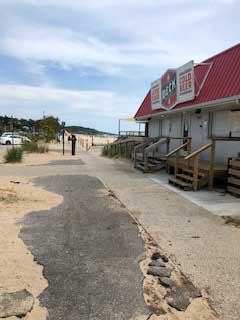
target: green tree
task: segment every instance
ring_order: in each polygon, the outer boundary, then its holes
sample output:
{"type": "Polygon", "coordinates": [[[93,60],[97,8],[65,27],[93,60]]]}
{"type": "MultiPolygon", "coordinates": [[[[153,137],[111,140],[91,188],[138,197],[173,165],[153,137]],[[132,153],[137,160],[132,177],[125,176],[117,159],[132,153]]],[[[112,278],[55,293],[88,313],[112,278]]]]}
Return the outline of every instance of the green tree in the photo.
{"type": "Polygon", "coordinates": [[[61,127],[61,126],[59,123],[59,119],[52,116],[48,116],[40,120],[37,120],[35,124],[36,130],[40,132],[43,132],[46,138],[47,143],[48,142],[55,139],[56,137],[57,132],[60,131],[61,127]]]}

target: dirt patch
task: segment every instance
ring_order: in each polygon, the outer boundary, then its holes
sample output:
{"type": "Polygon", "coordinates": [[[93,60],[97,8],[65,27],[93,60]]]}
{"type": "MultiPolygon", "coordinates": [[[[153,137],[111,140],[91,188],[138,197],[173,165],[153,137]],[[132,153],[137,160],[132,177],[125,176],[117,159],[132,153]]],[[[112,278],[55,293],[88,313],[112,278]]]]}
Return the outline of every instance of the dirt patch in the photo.
{"type": "MultiPolygon", "coordinates": [[[[20,177],[1,177],[0,184],[0,218],[1,222],[0,227],[0,277],[1,279],[0,294],[11,293],[26,289],[33,295],[35,302],[32,311],[22,318],[28,320],[45,320],[47,315],[47,310],[39,306],[38,296],[46,288],[48,284],[46,280],[43,276],[43,267],[37,263],[32,255],[23,242],[19,237],[19,233],[21,228],[20,221],[26,214],[32,211],[49,209],[58,205],[62,202],[62,196],[48,192],[40,188],[35,187],[28,179],[20,177]],[[10,182],[13,181],[18,183],[10,182]]],[[[13,320],[18,319],[15,317],[9,317],[8,320],[13,320]]]]}

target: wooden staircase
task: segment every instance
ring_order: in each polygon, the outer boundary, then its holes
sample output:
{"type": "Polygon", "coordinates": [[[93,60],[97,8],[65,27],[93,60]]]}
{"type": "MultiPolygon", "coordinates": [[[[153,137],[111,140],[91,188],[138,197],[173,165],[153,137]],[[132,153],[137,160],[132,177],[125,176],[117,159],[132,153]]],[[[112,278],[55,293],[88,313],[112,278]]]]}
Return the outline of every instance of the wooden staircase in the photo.
{"type": "MultiPolygon", "coordinates": [[[[169,184],[173,185],[177,187],[186,191],[190,191],[194,190],[194,184],[193,186],[194,178],[194,170],[193,170],[186,168],[182,168],[180,173],[177,173],[175,177],[171,178],[169,178],[169,184]]],[[[207,184],[208,186],[208,174],[200,171],[198,172],[197,181],[197,189],[199,189],[205,187],[207,184]]]]}
{"type": "Polygon", "coordinates": [[[142,145],[142,149],[141,146],[137,146],[135,149],[134,164],[135,168],[140,170],[145,173],[151,173],[156,172],[166,167],[166,162],[167,158],[163,156],[160,155],[160,147],[164,144],[168,144],[169,140],[168,138],[157,138],[159,139],[152,140],[147,144],[142,145]],[[140,150],[141,148],[141,152],[136,152],[140,150]]]}
{"type": "Polygon", "coordinates": [[[135,168],[145,173],[153,173],[158,171],[166,167],[166,158],[161,157],[163,158],[148,157],[147,166],[146,163],[142,158],[138,159],[135,165],[135,168]]]}
{"type": "Polygon", "coordinates": [[[180,157],[179,152],[185,145],[180,146],[171,152],[170,155],[176,154],[175,167],[175,178],[169,178],[169,183],[177,187],[187,191],[191,190],[196,191],[208,185],[210,190],[212,190],[214,174],[214,165],[215,143],[213,142],[203,146],[191,153],[184,157],[184,164],[180,166],[179,163],[179,159],[180,157]],[[208,170],[201,170],[199,167],[199,155],[203,152],[211,147],[209,166],[208,170]],[[190,161],[193,160],[193,167],[190,167],[190,161]]]}

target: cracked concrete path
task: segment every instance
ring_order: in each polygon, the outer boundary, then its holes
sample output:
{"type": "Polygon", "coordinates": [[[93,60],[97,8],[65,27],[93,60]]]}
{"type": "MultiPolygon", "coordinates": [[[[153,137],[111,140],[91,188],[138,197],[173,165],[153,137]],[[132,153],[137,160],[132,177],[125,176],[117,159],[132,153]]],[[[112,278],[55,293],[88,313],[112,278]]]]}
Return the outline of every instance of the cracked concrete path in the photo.
{"type": "Polygon", "coordinates": [[[60,175],[39,178],[33,181],[38,185],[42,186],[49,191],[63,195],[64,201],[60,206],[47,211],[33,212],[27,215],[22,222],[21,237],[39,263],[44,266],[44,276],[48,281],[48,286],[40,297],[41,304],[48,309],[48,320],[104,320],[108,319],[115,320],[138,319],[138,316],[144,316],[140,319],[146,319],[150,313],[144,303],[142,288],[143,277],[136,258],[145,251],[144,244],[139,235],[137,227],[128,213],[117,200],[108,195],[108,191],[98,179],[84,175],[60,175]]]}

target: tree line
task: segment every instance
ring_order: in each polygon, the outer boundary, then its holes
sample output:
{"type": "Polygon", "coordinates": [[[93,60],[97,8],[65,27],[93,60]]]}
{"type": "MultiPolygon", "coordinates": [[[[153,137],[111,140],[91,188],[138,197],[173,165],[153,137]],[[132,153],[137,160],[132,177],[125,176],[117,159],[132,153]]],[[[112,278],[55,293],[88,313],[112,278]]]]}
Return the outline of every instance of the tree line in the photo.
{"type": "Polygon", "coordinates": [[[7,132],[21,132],[32,137],[36,136],[41,136],[50,141],[56,138],[56,135],[62,128],[59,122],[59,119],[53,116],[47,116],[42,119],[37,120],[17,118],[13,117],[9,117],[5,115],[6,116],[0,116],[0,133],[7,132]]]}

